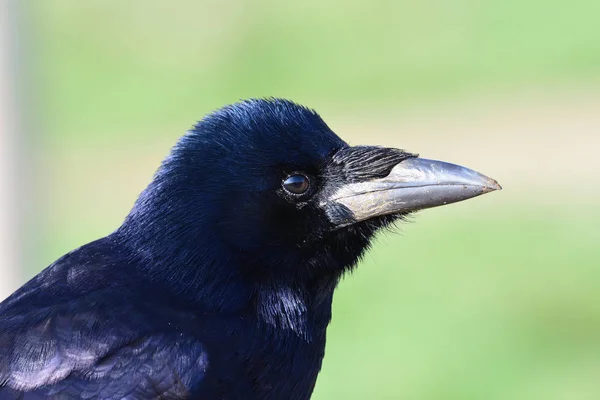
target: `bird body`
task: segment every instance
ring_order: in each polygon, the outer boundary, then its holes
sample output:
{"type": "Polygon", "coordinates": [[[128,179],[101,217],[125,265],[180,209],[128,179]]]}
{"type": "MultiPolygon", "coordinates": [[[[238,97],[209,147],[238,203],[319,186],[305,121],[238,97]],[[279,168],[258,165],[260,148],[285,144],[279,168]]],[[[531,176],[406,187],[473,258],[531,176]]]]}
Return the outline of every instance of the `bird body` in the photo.
{"type": "Polygon", "coordinates": [[[333,292],[341,276],[358,262],[375,233],[412,211],[470,197],[499,188],[495,182],[463,167],[422,159],[401,150],[367,146],[351,147],[334,134],[314,111],[284,100],[249,100],[221,109],[205,118],[179,140],[121,226],[111,234],[64,255],[0,304],[0,399],[77,398],[102,399],[309,399],[325,353],[326,328],[330,321],[333,292]],[[426,199],[422,187],[430,187],[426,199]]]}
{"type": "Polygon", "coordinates": [[[325,296],[318,305],[305,301],[311,295],[289,288],[274,292],[258,292],[247,301],[223,313],[184,302],[138,272],[142,268],[129,258],[128,252],[109,236],[84,246],[64,256],[16,292],[3,303],[0,363],[4,387],[0,391],[0,398],[19,398],[17,392],[27,392],[26,398],[45,398],[50,395],[59,398],[150,398],[263,399],[274,398],[305,399],[312,390],[324,353],[326,328],[331,312],[331,296],[325,296]]]}

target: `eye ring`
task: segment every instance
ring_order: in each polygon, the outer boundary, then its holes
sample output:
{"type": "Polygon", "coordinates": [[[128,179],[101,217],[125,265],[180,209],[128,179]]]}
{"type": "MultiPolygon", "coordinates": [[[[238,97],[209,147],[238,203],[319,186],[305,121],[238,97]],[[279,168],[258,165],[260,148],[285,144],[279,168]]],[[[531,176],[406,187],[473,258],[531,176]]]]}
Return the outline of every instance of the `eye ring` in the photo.
{"type": "Polygon", "coordinates": [[[306,175],[299,173],[295,173],[287,176],[287,178],[283,180],[282,185],[283,189],[287,192],[293,195],[300,195],[304,194],[309,190],[310,186],[310,179],[306,175]]]}

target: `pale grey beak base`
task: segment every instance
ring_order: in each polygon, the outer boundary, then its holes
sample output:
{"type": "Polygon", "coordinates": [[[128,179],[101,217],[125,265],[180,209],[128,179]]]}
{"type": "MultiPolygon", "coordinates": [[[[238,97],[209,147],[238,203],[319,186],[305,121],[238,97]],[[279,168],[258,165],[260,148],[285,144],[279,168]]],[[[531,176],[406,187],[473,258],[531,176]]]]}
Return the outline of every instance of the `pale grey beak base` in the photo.
{"type": "MultiPolygon", "coordinates": [[[[503,189],[496,181],[477,172],[461,166],[445,162],[418,158],[409,158],[396,165],[386,177],[363,182],[352,183],[345,185],[336,191],[329,199],[343,206],[352,213],[355,222],[379,216],[414,211],[448,204],[468,199],[489,192],[503,189]]],[[[331,221],[337,223],[349,224],[341,221],[331,221]]]]}

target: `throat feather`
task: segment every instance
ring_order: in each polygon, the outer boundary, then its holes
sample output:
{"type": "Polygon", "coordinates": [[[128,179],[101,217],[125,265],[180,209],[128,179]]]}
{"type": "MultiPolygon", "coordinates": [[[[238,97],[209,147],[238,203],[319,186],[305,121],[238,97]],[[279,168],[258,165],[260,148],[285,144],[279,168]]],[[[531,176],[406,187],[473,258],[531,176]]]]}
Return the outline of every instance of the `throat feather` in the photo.
{"type": "Polygon", "coordinates": [[[290,331],[298,336],[308,342],[312,341],[312,336],[310,332],[308,313],[309,311],[307,304],[306,297],[301,290],[297,290],[287,287],[261,291],[257,300],[257,312],[263,321],[272,327],[279,331],[290,331]]]}

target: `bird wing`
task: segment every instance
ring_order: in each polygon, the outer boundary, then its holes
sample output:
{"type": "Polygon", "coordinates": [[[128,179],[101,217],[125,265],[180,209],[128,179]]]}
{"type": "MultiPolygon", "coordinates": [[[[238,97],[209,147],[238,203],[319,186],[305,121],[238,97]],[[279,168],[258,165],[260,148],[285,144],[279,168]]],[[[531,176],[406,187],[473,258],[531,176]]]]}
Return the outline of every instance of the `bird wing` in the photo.
{"type": "Polygon", "coordinates": [[[158,294],[151,296],[140,292],[134,283],[126,284],[117,269],[111,269],[111,279],[101,279],[110,265],[106,257],[85,257],[68,255],[41,273],[0,304],[0,399],[73,398],[100,399],[184,398],[201,383],[208,366],[207,356],[204,346],[186,326],[197,324],[192,315],[168,307],[158,294]]]}
{"type": "Polygon", "coordinates": [[[104,357],[90,358],[88,354],[72,354],[67,346],[61,350],[55,349],[42,356],[43,348],[34,349],[35,358],[28,354],[11,356],[11,367],[1,373],[0,399],[18,398],[74,398],[97,399],[121,399],[125,398],[142,399],[156,398],[167,399],[179,399],[188,397],[192,387],[196,386],[202,379],[207,366],[206,354],[199,343],[188,340],[178,340],[173,343],[174,338],[157,335],[140,339],[109,352],[104,357]]]}

